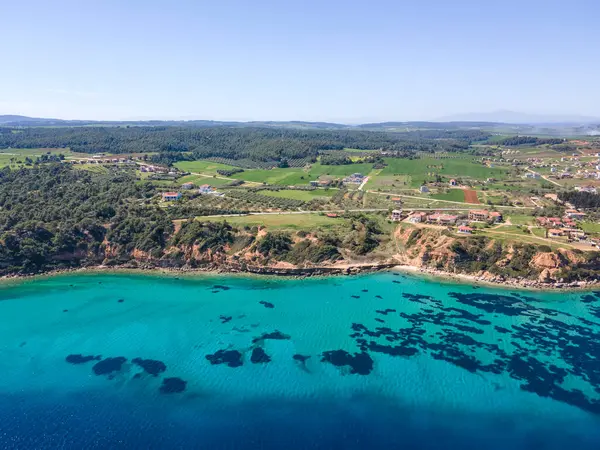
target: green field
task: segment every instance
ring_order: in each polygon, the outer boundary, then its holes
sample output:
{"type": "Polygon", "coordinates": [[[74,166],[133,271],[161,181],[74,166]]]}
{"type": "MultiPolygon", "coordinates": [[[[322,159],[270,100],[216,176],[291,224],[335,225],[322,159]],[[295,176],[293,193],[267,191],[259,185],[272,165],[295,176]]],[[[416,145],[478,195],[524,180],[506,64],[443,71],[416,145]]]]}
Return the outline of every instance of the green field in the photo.
{"type": "Polygon", "coordinates": [[[297,230],[301,229],[312,230],[316,227],[328,227],[345,224],[347,220],[340,218],[330,218],[326,216],[318,214],[310,214],[268,214],[224,217],[197,217],[196,219],[202,221],[226,221],[231,224],[242,226],[263,226],[280,229],[290,229],[297,230]]]}
{"type": "Polygon", "coordinates": [[[78,165],[73,165],[74,169],[79,170],[86,170],[91,172],[100,173],[108,173],[108,168],[102,165],[94,164],[80,164],[78,165]]]}
{"type": "Polygon", "coordinates": [[[45,154],[49,153],[57,155],[62,153],[66,158],[71,156],[74,154],[68,149],[57,149],[37,148],[35,149],[6,149],[0,150],[0,167],[11,165],[17,165],[19,160],[20,161],[25,164],[25,158],[28,157],[34,161],[39,157],[45,154]]]}
{"type": "Polygon", "coordinates": [[[588,222],[582,222],[581,221],[580,226],[585,232],[590,233],[600,233],[600,223],[588,222]]]}
{"type": "MultiPolygon", "coordinates": [[[[528,215],[511,214],[508,218],[513,225],[531,225],[533,222],[533,217],[528,215]]],[[[506,217],[505,220],[507,220],[506,217]]]]}
{"type": "Polygon", "coordinates": [[[235,177],[246,181],[261,182],[265,182],[269,184],[288,186],[308,184],[312,180],[316,180],[323,175],[328,175],[337,178],[342,178],[353,173],[359,172],[365,175],[369,174],[372,169],[372,164],[367,163],[335,166],[323,165],[316,163],[307,168],[278,168],[262,170],[257,169],[247,170],[245,172],[235,175],[235,177]]]}
{"type": "Polygon", "coordinates": [[[197,188],[201,185],[206,184],[217,187],[229,184],[232,180],[225,179],[221,178],[211,177],[206,177],[199,175],[188,175],[178,179],[176,182],[179,185],[189,182],[193,182],[197,188]]]}
{"type": "Polygon", "coordinates": [[[408,175],[387,175],[385,176],[380,174],[381,170],[375,170],[371,175],[366,185],[366,190],[380,190],[386,192],[396,192],[412,190],[412,178],[408,175]]]}
{"type": "Polygon", "coordinates": [[[194,161],[181,161],[174,164],[175,167],[185,172],[198,173],[213,175],[217,175],[217,170],[229,170],[240,169],[237,167],[218,163],[210,161],[202,160],[196,160],[194,161]]]}
{"type": "Polygon", "coordinates": [[[490,168],[479,163],[466,159],[438,159],[425,157],[427,158],[407,160],[409,159],[384,158],[387,165],[381,172],[381,175],[410,175],[412,180],[412,185],[416,187],[424,181],[434,181],[434,176],[427,175],[430,173],[435,173],[447,178],[453,177],[462,178],[471,178],[481,180],[485,180],[489,178],[503,179],[507,177],[510,171],[505,168],[500,168],[496,167],[490,168]]]}
{"type": "Polygon", "coordinates": [[[305,201],[308,201],[321,198],[321,199],[328,198],[334,195],[338,191],[334,189],[318,189],[314,190],[288,190],[270,191],[264,190],[259,193],[266,196],[281,198],[286,198],[305,201]]]}
{"type": "Polygon", "coordinates": [[[431,198],[448,201],[465,202],[464,191],[461,189],[450,189],[447,193],[431,194],[431,198]]]}

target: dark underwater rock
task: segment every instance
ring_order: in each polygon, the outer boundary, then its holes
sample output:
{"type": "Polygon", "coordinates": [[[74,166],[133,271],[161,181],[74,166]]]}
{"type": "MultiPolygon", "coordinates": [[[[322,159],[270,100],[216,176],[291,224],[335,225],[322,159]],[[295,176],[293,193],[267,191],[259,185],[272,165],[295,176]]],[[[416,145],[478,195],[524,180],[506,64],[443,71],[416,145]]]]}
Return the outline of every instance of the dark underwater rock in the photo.
{"type": "Polygon", "coordinates": [[[258,347],[257,347],[253,349],[251,356],[251,362],[255,364],[260,363],[267,363],[271,361],[271,359],[262,348],[258,347]]]}
{"type": "Polygon", "coordinates": [[[114,372],[119,372],[124,364],[128,359],[124,357],[109,357],[103,360],[102,360],[95,364],[92,368],[93,372],[97,375],[106,375],[110,374],[114,372]]]}
{"type": "Polygon", "coordinates": [[[373,361],[367,352],[357,353],[353,355],[343,350],[335,350],[333,351],[327,351],[323,352],[322,362],[328,362],[338,367],[349,366],[351,374],[368,375],[373,370],[373,361]]]}
{"type": "Polygon", "coordinates": [[[265,308],[272,309],[275,307],[274,304],[266,301],[260,301],[259,303],[265,307],[265,308]]]}
{"type": "Polygon", "coordinates": [[[173,377],[163,379],[162,384],[159,389],[160,393],[165,394],[171,394],[184,392],[187,386],[187,382],[178,377],[173,377]]]}
{"type": "Polygon", "coordinates": [[[276,331],[268,333],[264,333],[260,336],[253,339],[252,343],[257,343],[266,340],[287,340],[291,339],[291,336],[283,333],[277,330],[276,331]]]}
{"type": "Polygon", "coordinates": [[[242,353],[236,350],[220,350],[212,354],[206,355],[206,359],[213,365],[225,364],[228,366],[233,368],[243,366],[242,357],[242,353]]]}
{"type": "Polygon", "coordinates": [[[83,364],[92,361],[97,361],[101,360],[101,356],[94,356],[92,355],[86,356],[79,354],[69,354],[65,359],[68,363],[77,365],[78,364],[83,364]]]}
{"type": "Polygon", "coordinates": [[[143,359],[138,357],[132,360],[132,363],[137,365],[143,369],[147,373],[156,377],[159,374],[165,372],[167,367],[162,361],[149,359],[143,359]]]}

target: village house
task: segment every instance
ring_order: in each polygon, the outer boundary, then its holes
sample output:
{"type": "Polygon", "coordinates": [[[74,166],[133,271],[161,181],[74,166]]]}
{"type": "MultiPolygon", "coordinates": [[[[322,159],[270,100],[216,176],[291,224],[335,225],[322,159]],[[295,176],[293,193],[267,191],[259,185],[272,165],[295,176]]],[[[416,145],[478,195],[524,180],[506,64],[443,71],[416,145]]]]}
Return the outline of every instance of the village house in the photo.
{"type": "Polygon", "coordinates": [[[472,234],[474,229],[468,226],[463,225],[458,227],[458,233],[463,234],[472,234]]]}
{"type": "Polygon", "coordinates": [[[580,230],[567,230],[569,237],[574,240],[580,240],[578,241],[584,240],[586,239],[586,235],[584,231],[580,230]]]}
{"type": "Polygon", "coordinates": [[[539,173],[535,172],[529,172],[523,176],[525,177],[523,178],[534,179],[538,179],[541,177],[539,173]]]}
{"type": "Polygon", "coordinates": [[[563,231],[559,229],[549,229],[548,232],[548,236],[551,237],[558,237],[563,236],[563,231]]]}
{"type": "Polygon", "coordinates": [[[425,212],[413,212],[408,218],[408,222],[413,223],[420,223],[427,219],[426,218],[427,216],[425,212]]]}
{"type": "Polygon", "coordinates": [[[346,183],[361,184],[364,180],[365,176],[360,173],[353,173],[353,174],[343,179],[343,182],[346,183]]]}
{"type": "Polygon", "coordinates": [[[474,221],[487,221],[489,217],[489,211],[485,210],[470,210],[468,214],[468,216],[469,220],[474,221]]]}
{"type": "Polygon", "coordinates": [[[338,216],[338,214],[334,213],[327,213],[326,216],[330,218],[337,218],[338,216]]]}
{"type": "Polygon", "coordinates": [[[189,190],[193,188],[194,186],[195,185],[191,182],[185,182],[187,183],[183,183],[181,186],[182,189],[189,190]]]}
{"type": "Polygon", "coordinates": [[[497,223],[502,221],[503,219],[502,213],[495,211],[493,211],[489,213],[489,216],[492,221],[492,222],[497,223]]]}
{"type": "Polygon", "coordinates": [[[451,224],[455,224],[458,218],[458,216],[454,215],[443,214],[439,217],[438,222],[441,224],[449,225],[451,224]]]}
{"type": "Polygon", "coordinates": [[[420,193],[429,193],[430,191],[428,187],[424,185],[421,185],[419,189],[420,193]]]}
{"type": "Polygon", "coordinates": [[[593,186],[589,185],[587,186],[583,186],[574,188],[577,190],[577,191],[590,193],[595,194],[597,193],[597,189],[593,186]]]}
{"type": "Polygon", "coordinates": [[[207,184],[205,184],[200,186],[199,191],[200,194],[212,194],[214,190],[215,189],[211,186],[207,184]]]}
{"type": "Polygon", "coordinates": [[[455,179],[451,179],[449,182],[449,185],[452,186],[457,186],[457,181],[455,179]]]}
{"type": "Polygon", "coordinates": [[[174,201],[179,200],[182,196],[182,194],[178,192],[166,192],[162,194],[162,197],[163,201],[174,201]]]}
{"type": "Polygon", "coordinates": [[[402,210],[393,210],[391,214],[391,220],[394,221],[401,221],[402,219],[402,210]]]}
{"type": "Polygon", "coordinates": [[[573,209],[569,209],[571,210],[566,210],[565,213],[566,217],[576,220],[581,220],[585,218],[586,214],[573,209]]]}

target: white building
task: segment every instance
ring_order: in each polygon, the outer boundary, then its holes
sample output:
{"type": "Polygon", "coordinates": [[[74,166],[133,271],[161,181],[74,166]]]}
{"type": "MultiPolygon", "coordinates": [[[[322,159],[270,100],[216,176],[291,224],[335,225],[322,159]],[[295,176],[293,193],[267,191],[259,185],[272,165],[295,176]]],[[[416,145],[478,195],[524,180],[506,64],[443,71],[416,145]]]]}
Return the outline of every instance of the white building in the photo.
{"type": "Polygon", "coordinates": [[[396,209],[392,211],[391,216],[391,220],[394,221],[401,221],[402,219],[402,210],[398,210],[396,209]]]}

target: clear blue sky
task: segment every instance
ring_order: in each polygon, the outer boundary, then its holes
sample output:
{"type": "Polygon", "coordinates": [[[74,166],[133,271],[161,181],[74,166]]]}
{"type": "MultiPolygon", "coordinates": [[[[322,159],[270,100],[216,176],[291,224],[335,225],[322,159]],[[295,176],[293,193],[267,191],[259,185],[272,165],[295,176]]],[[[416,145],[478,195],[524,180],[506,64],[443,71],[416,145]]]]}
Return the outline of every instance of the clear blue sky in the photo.
{"type": "Polygon", "coordinates": [[[2,2],[0,34],[0,113],[77,119],[184,118],[250,120],[324,120],[345,122],[432,119],[457,113],[504,109],[540,113],[563,113],[600,116],[600,0],[300,0],[173,0],[169,1],[141,0],[15,0],[2,2]]]}

